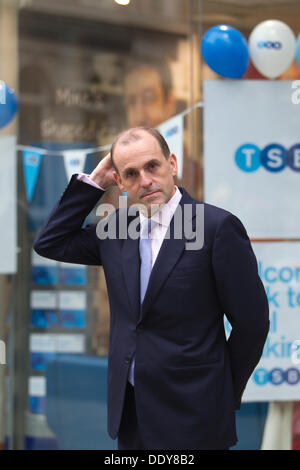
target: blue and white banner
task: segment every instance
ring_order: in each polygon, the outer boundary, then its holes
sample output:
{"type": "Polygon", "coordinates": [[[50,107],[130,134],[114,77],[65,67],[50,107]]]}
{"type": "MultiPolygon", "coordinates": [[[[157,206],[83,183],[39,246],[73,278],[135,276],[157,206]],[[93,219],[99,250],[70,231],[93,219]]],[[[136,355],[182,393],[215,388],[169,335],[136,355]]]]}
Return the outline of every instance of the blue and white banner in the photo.
{"type": "Polygon", "coordinates": [[[25,181],[25,186],[27,197],[28,202],[32,201],[34,190],[36,183],[37,179],[42,158],[42,153],[36,151],[28,150],[23,150],[22,154],[23,158],[24,175],[25,181]]]}
{"type": "MultiPolygon", "coordinates": [[[[252,243],[257,258],[259,273],[266,290],[270,309],[270,329],[261,359],[249,381],[243,397],[243,401],[299,400],[300,394],[300,242],[287,240],[300,238],[299,196],[300,170],[300,106],[293,98],[292,81],[231,80],[205,81],[204,88],[204,167],[205,201],[228,210],[238,216],[246,227],[249,236],[253,239],[261,239],[265,241],[252,243]]],[[[229,323],[225,323],[228,335],[230,331],[229,323]]]]}
{"type": "Polygon", "coordinates": [[[75,150],[68,150],[62,151],[62,153],[64,161],[65,169],[68,181],[69,181],[72,175],[76,173],[82,173],[85,165],[86,157],[86,150],[83,150],[77,149],[75,150]]]}
{"type": "Polygon", "coordinates": [[[177,158],[178,170],[177,174],[180,179],[182,178],[183,166],[183,118],[182,114],[173,117],[156,127],[163,136],[169,145],[170,152],[175,154],[177,158]]]}
{"type": "Polygon", "coordinates": [[[257,258],[260,277],[265,287],[268,299],[270,312],[270,328],[261,359],[247,385],[243,399],[245,401],[294,400],[299,400],[300,394],[300,242],[266,242],[264,243],[253,243],[253,248],[257,258]]]}
{"type": "Polygon", "coordinates": [[[300,174],[300,135],[299,131],[300,115],[300,104],[293,98],[294,90],[291,81],[241,80],[218,80],[204,82],[204,167],[205,201],[233,212],[243,221],[251,238],[300,238],[299,200],[300,174]]]}

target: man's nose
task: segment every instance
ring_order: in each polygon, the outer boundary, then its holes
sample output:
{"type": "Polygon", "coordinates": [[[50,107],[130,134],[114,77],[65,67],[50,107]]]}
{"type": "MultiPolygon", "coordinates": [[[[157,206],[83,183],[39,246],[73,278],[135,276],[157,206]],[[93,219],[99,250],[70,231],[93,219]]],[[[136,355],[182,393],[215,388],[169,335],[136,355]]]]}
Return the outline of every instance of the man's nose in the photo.
{"type": "Polygon", "coordinates": [[[151,176],[144,171],[142,171],[140,175],[140,182],[141,186],[146,187],[147,187],[152,184],[152,181],[151,176]]]}

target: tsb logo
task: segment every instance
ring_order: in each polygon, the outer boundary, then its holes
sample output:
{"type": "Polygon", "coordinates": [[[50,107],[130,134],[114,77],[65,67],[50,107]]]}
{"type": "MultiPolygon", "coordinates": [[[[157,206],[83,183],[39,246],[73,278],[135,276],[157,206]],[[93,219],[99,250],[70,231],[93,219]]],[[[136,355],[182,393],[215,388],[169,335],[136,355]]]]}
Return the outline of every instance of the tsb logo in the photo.
{"type": "Polygon", "coordinates": [[[300,371],[296,368],[291,368],[284,370],[280,368],[275,368],[269,371],[263,368],[258,368],[260,369],[256,369],[253,375],[253,379],[256,384],[262,386],[268,384],[268,383],[272,385],[277,386],[285,383],[289,385],[295,385],[299,383],[300,379],[300,371]]]}
{"type": "Polygon", "coordinates": [[[282,48],[282,43],[278,41],[272,42],[274,41],[260,41],[257,43],[257,47],[261,49],[264,48],[269,49],[273,49],[278,50],[282,48]]]}
{"type": "Polygon", "coordinates": [[[255,145],[251,143],[246,143],[238,148],[234,155],[235,162],[239,169],[245,172],[253,172],[257,170],[261,167],[270,172],[279,172],[283,170],[287,167],[296,172],[300,172],[300,144],[296,144],[287,150],[281,145],[277,143],[272,143],[268,145],[261,150],[255,145]]]}

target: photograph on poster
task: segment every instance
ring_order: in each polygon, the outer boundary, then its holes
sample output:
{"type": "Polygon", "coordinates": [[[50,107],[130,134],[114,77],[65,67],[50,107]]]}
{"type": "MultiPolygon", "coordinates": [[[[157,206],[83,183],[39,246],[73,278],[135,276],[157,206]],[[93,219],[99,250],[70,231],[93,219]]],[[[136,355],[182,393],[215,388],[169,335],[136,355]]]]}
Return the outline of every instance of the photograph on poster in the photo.
{"type": "Polygon", "coordinates": [[[32,269],[32,282],[38,285],[46,285],[44,284],[54,285],[58,283],[58,265],[59,265],[57,261],[48,259],[43,257],[39,255],[32,249],[31,265],[32,269]]]}
{"type": "Polygon", "coordinates": [[[30,363],[31,369],[38,371],[46,371],[47,362],[56,358],[61,354],[85,354],[85,338],[83,334],[60,334],[50,333],[48,334],[30,333],[30,363]]]}

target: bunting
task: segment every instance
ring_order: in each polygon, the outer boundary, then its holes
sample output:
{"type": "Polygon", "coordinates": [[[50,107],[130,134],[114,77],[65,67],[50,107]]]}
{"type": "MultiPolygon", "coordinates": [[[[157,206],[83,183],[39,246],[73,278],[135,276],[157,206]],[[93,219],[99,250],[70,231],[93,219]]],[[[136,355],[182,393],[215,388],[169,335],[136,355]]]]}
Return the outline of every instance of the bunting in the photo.
{"type": "Polygon", "coordinates": [[[39,170],[42,158],[42,154],[40,152],[36,151],[27,150],[23,150],[23,162],[24,170],[25,186],[28,203],[32,201],[32,200],[39,170]]]}

